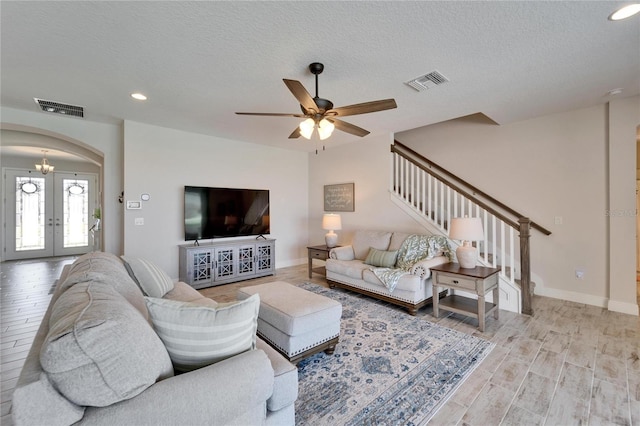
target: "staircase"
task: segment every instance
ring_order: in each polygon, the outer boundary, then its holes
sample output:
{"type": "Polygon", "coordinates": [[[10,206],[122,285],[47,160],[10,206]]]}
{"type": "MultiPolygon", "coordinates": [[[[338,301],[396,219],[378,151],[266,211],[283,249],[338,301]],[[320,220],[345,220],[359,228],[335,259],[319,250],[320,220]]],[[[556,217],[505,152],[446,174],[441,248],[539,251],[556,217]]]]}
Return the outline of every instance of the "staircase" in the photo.
{"type": "MultiPolygon", "coordinates": [[[[552,233],[528,218],[505,205],[397,141],[391,146],[391,172],[389,189],[392,201],[424,227],[433,234],[448,235],[448,227],[452,218],[468,216],[481,218],[484,231],[484,240],[472,243],[478,248],[479,255],[478,264],[500,268],[500,308],[515,312],[533,315],[531,300],[534,285],[531,281],[529,241],[531,228],[548,236],[552,233]]],[[[458,242],[449,240],[453,249],[457,248],[458,242]]]]}

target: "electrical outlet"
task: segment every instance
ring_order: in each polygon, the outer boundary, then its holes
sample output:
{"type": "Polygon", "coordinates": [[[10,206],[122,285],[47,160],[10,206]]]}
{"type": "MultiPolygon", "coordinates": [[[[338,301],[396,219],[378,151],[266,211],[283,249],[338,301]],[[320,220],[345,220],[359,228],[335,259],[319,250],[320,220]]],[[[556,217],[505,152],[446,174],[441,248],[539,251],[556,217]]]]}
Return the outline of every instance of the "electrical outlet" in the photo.
{"type": "Polygon", "coordinates": [[[554,220],[555,225],[562,225],[563,223],[563,217],[561,216],[556,216],[555,215],[554,220]]]}
{"type": "Polygon", "coordinates": [[[144,225],[144,218],[138,217],[139,218],[135,218],[134,223],[136,226],[140,226],[144,225]]]}

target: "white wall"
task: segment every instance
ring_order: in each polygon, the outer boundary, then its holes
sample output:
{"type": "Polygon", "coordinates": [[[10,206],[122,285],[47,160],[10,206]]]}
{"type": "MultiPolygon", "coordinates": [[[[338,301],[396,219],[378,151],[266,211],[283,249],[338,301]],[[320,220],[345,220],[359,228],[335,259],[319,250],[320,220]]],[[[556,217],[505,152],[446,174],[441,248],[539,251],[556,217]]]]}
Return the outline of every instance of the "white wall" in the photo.
{"type": "Polygon", "coordinates": [[[632,305],[635,305],[635,313],[638,314],[636,281],[636,204],[636,151],[637,129],[640,124],[640,96],[611,101],[609,105],[608,147],[609,173],[608,203],[609,259],[609,309],[618,311],[631,313],[632,305]]]}
{"type": "MultiPolygon", "coordinates": [[[[117,199],[123,187],[122,178],[122,130],[120,125],[98,123],[70,117],[61,117],[40,112],[34,112],[1,107],[0,112],[0,128],[42,135],[68,142],[79,148],[69,151],[76,153],[93,153],[98,157],[102,158],[103,164],[101,179],[103,194],[102,219],[105,251],[120,254],[123,250],[122,227],[122,206],[118,203],[117,199]]],[[[53,148],[64,150],[69,149],[69,145],[65,146],[54,146],[53,148]]]]}
{"type": "Polygon", "coordinates": [[[633,219],[613,219],[606,213],[613,209],[635,209],[635,192],[630,190],[635,184],[635,127],[640,120],[637,111],[638,96],[612,106],[604,105],[546,116],[502,126],[482,123],[470,118],[454,120],[396,134],[396,139],[550,230],[553,234],[548,237],[532,230],[531,250],[533,275],[538,294],[606,307],[610,309],[638,315],[635,300],[635,227],[633,219]],[[585,270],[584,279],[575,278],[575,269],[585,270]],[[561,218],[562,224],[556,224],[556,217],[561,218]]]}
{"type": "Polygon", "coordinates": [[[270,237],[276,239],[276,267],[280,268],[306,262],[308,203],[307,199],[308,177],[307,153],[291,151],[170,129],[125,120],[124,129],[124,176],[126,200],[139,200],[142,193],[150,193],[150,201],[144,202],[142,210],[125,210],[124,221],[124,251],[126,255],[144,257],[156,262],[173,278],[178,278],[178,244],[184,244],[183,193],[185,185],[266,189],[270,189],[270,237]],[[138,226],[134,224],[135,218],[144,218],[144,226],[138,226]]]}
{"type": "Polygon", "coordinates": [[[324,235],[327,231],[322,230],[321,223],[324,210],[324,184],[355,183],[355,212],[340,212],[343,230],[337,231],[339,245],[350,244],[354,231],[360,229],[387,230],[419,233],[426,231],[420,225],[401,210],[392,202],[388,191],[390,174],[390,146],[393,142],[393,135],[379,136],[370,135],[356,142],[334,147],[329,143],[325,151],[321,151],[316,155],[311,153],[309,159],[309,245],[324,245],[324,235]]]}

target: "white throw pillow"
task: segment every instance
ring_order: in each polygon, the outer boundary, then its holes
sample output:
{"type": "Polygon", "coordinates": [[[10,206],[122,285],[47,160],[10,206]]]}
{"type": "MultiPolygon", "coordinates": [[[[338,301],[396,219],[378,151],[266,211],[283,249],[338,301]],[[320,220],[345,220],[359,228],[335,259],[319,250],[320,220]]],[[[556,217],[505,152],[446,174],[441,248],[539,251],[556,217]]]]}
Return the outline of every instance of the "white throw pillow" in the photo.
{"type": "Polygon", "coordinates": [[[330,251],[330,258],[340,260],[354,260],[355,258],[353,248],[349,245],[350,246],[336,247],[330,251]]]}
{"type": "Polygon", "coordinates": [[[192,303],[147,297],[146,301],[152,323],[157,333],[164,344],[176,370],[182,372],[189,371],[218,362],[238,354],[255,348],[258,313],[260,305],[260,295],[256,294],[244,300],[215,307],[203,306],[192,303]]]}
{"type": "Polygon", "coordinates": [[[151,297],[162,298],[168,292],[174,288],[173,280],[160,268],[152,262],[145,259],[121,256],[125,264],[127,270],[134,281],[138,284],[145,295],[151,297]]]}

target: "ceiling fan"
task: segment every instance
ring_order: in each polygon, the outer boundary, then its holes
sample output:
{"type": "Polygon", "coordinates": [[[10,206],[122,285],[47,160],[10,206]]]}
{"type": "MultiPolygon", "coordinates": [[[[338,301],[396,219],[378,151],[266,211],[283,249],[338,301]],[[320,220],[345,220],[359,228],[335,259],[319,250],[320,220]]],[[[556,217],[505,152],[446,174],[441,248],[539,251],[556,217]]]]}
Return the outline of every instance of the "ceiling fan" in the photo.
{"type": "Polygon", "coordinates": [[[362,114],[392,109],[397,107],[395,99],[386,99],[356,104],[335,108],[330,100],[318,97],[318,75],[323,72],[325,66],[321,63],[315,62],[309,65],[310,72],[315,75],[315,84],[316,94],[313,98],[298,80],[283,79],[285,84],[300,104],[302,114],[286,113],[265,113],[235,112],[240,115],[277,116],[306,118],[289,136],[290,140],[301,136],[310,139],[316,128],[321,141],[328,138],[335,128],[342,131],[361,137],[368,135],[369,131],[339,119],[339,117],[362,114]]]}

